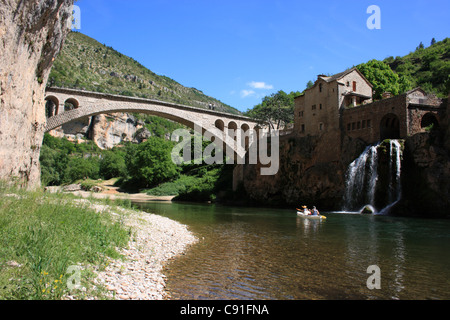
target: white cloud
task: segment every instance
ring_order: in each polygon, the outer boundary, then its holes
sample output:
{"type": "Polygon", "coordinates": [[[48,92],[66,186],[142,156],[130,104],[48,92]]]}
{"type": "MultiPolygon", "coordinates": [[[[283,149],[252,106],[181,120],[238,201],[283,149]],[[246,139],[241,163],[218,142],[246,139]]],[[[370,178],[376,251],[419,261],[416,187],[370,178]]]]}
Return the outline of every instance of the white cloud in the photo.
{"type": "Polygon", "coordinates": [[[243,98],[254,95],[255,93],[255,91],[251,90],[242,90],[241,93],[241,97],[243,98]]]}
{"type": "Polygon", "coordinates": [[[266,84],[265,82],[257,82],[253,81],[247,84],[252,88],[257,89],[259,89],[270,90],[274,88],[273,85],[266,84]]]}

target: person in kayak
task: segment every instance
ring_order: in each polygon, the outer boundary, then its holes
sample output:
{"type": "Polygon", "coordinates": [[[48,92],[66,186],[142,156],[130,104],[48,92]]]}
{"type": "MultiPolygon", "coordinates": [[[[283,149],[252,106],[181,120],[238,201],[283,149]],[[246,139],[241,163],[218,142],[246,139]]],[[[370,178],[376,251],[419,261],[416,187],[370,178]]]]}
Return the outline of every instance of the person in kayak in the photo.
{"type": "Polygon", "coordinates": [[[314,205],[311,215],[314,216],[319,216],[320,214],[316,207],[314,205]]]}

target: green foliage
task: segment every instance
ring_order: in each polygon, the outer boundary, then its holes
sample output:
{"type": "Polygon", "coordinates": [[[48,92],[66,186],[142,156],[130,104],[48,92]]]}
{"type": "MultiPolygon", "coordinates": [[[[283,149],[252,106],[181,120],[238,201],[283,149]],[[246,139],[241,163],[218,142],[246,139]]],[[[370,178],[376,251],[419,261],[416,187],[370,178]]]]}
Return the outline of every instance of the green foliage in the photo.
{"type": "Polygon", "coordinates": [[[301,94],[298,92],[292,92],[288,94],[283,91],[279,91],[271,95],[263,98],[262,103],[249,110],[244,114],[247,116],[256,119],[260,124],[267,123],[273,128],[278,127],[276,128],[284,127],[293,122],[294,118],[294,98],[301,94]]]}
{"type": "Polygon", "coordinates": [[[79,144],[71,142],[64,138],[62,139],[53,137],[49,134],[45,134],[40,156],[41,172],[41,181],[44,186],[55,186],[73,183],[78,180],[91,179],[95,180],[100,178],[107,179],[120,176],[125,170],[124,153],[119,151],[105,151],[101,150],[91,141],[79,144]]]}
{"type": "Polygon", "coordinates": [[[68,183],[83,179],[98,179],[99,177],[100,161],[98,157],[90,157],[86,158],[72,157],[68,162],[66,170],[64,174],[64,182],[68,183]]]}
{"type": "Polygon", "coordinates": [[[126,173],[126,169],[125,156],[124,152],[118,150],[115,151],[105,151],[100,162],[99,170],[99,174],[103,179],[107,180],[118,177],[124,176],[126,173]]]}
{"type": "Polygon", "coordinates": [[[184,190],[180,190],[178,195],[174,200],[183,201],[194,201],[199,202],[212,201],[216,200],[218,192],[227,190],[231,183],[232,176],[228,175],[225,179],[224,174],[226,171],[226,165],[223,166],[214,166],[210,168],[202,167],[191,173],[194,178],[195,183],[187,184],[184,190]],[[226,180],[230,183],[228,185],[224,184],[223,180],[226,180]]]}
{"type": "Polygon", "coordinates": [[[182,174],[180,178],[174,181],[164,183],[154,188],[148,190],[145,192],[149,195],[158,196],[177,196],[181,193],[185,193],[188,188],[193,185],[197,184],[198,177],[186,175],[182,174]]]}
{"type": "Polygon", "coordinates": [[[136,187],[144,188],[153,187],[161,183],[177,178],[179,175],[180,168],[172,161],[171,154],[174,145],[172,142],[161,139],[152,136],[148,141],[138,145],[128,145],[126,151],[125,161],[127,168],[128,180],[131,180],[136,187]]]}
{"type": "MultiPolygon", "coordinates": [[[[80,295],[82,291],[70,292],[67,286],[67,282],[72,274],[67,271],[69,266],[81,264],[88,265],[105,266],[109,257],[116,259],[121,257],[116,249],[125,247],[129,241],[130,233],[119,221],[113,221],[110,215],[96,212],[85,205],[74,204],[70,197],[61,194],[57,195],[25,192],[0,187],[0,300],[58,300],[69,294],[80,295]],[[11,261],[17,263],[19,267],[10,266],[11,261]]],[[[81,278],[81,285],[87,289],[86,293],[95,296],[101,295],[92,284],[93,276],[87,271],[82,271],[81,278]]],[[[83,295],[77,298],[84,299],[83,295]]]]}
{"type": "Polygon", "coordinates": [[[374,99],[381,99],[384,92],[389,92],[395,95],[405,92],[411,89],[411,85],[407,79],[403,77],[401,78],[394,72],[392,70],[389,65],[382,61],[372,60],[368,62],[357,66],[358,69],[367,79],[374,87],[374,99]]]}
{"type": "Polygon", "coordinates": [[[384,61],[389,64],[393,71],[397,73],[401,79],[402,77],[409,80],[412,88],[417,87],[421,87],[428,92],[434,93],[443,98],[448,96],[450,89],[450,39],[447,38],[442,41],[436,42],[434,39],[431,46],[427,48],[419,46],[416,51],[412,52],[404,57],[396,57],[394,60],[390,59],[384,61]]]}

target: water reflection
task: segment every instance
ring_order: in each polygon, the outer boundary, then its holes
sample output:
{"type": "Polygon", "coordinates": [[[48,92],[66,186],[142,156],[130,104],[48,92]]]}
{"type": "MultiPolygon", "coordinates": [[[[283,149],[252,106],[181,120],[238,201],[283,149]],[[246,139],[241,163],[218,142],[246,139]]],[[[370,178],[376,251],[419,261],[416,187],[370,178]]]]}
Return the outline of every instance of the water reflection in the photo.
{"type": "Polygon", "coordinates": [[[442,220],[438,225],[432,221],[329,213],[327,221],[298,218],[294,212],[282,210],[175,204],[153,204],[149,205],[148,210],[185,223],[201,240],[184,256],[177,259],[167,267],[168,288],[174,299],[429,299],[450,299],[450,273],[447,267],[450,262],[448,251],[450,247],[450,223],[442,220]],[[366,288],[367,268],[372,265],[378,265],[381,270],[382,290],[370,290],[366,288]]]}

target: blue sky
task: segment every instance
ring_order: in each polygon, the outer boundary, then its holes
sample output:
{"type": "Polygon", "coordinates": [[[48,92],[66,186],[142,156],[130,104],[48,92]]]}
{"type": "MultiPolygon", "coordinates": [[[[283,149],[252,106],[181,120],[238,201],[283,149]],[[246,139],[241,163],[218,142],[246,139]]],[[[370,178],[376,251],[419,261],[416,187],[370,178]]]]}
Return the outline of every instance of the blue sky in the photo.
{"type": "Polygon", "coordinates": [[[81,32],[133,58],[157,74],[168,76],[186,87],[194,87],[213,97],[242,111],[246,110],[261,102],[262,97],[280,91],[302,91],[309,80],[315,80],[318,74],[335,74],[355,65],[374,59],[383,59],[389,56],[402,56],[414,51],[421,41],[427,47],[433,37],[439,41],[450,36],[450,0],[436,0],[389,1],[381,0],[328,0],[312,1],[288,0],[81,0],[76,3],[81,9],[81,32]],[[377,5],[381,12],[381,29],[370,30],[367,26],[367,21],[371,15],[366,11],[370,5],[377,5]]]}

